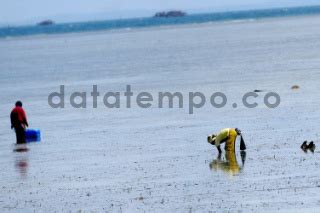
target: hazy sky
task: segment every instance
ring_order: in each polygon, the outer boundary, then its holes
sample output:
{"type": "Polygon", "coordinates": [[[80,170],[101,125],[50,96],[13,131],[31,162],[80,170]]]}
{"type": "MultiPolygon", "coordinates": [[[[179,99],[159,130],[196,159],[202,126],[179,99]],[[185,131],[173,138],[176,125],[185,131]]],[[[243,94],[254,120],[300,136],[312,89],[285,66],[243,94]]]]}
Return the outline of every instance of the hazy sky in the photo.
{"type": "Polygon", "coordinates": [[[188,12],[204,12],[230,10],[278,7],[310,5],[320,5],[320,0],[0,0],[0,23],[4,24],[15,23],[29,23],[39,21],[43,19],[53,19],[60,22],[67,21],[76,21],[102,19],[121,18],[143,16],[148,16],[157,11],[171,9],[178,9],[185,10],[188,12]]]}

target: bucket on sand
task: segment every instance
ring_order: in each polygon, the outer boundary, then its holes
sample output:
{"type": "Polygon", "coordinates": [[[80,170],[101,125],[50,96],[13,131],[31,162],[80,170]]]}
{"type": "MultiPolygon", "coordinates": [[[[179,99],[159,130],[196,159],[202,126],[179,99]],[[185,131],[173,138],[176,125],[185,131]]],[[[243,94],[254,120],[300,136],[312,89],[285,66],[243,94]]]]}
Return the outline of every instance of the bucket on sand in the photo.
{"type": "Polygon", "coordinates": [[[39,142],[41,141],[41,137],[40,130],[38,129],[26,129],[25,131],[26,141],[27,143],[34,142],[39,142]]]}

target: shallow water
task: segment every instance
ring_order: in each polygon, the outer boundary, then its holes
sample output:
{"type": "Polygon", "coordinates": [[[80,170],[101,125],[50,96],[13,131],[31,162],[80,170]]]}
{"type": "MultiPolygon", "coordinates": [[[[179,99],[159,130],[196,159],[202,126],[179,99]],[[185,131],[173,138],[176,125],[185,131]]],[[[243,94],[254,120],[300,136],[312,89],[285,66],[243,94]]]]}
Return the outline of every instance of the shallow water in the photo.
{"type": "MultiPolygon", "coordinates": [[[[140,211],[174,212],[222,210],[283,211],[318,211],[320,203],[319,151],[305,153],[299,148],[303,140],[313,140],[318,144],[319,97],[320,37],[320,16],[274,19],[236,23],[223,23],[144,29],[127,32],[106,32],[45,36],[0,40],[0,121],[0,190],[0,208],[2,212],[60,211],[65,210],[142,212],[140,211]],[[132,108],[107,109],[100,98],[98,108],[73,109],[66,99],[66,109],[51,109],[46,99],[50,93],[58,90],[63,83],[66,87],[67,98],[73,91],[84,91],[91,92],[93,84],[97,84],[101,93],[112,91],[124,92],[127,84],[132,85],[133,92],[147,91],[155,95],[160,91],[180,91],[184,94],[199,90],[209,97],[213,92],[222,91],[228,95],[228,106],[218,110],[208,105],[189,116],[187,108],[159,109],[154,105],[149,109],[142,109],[133,104],[132,108]],[[43,142],[27,144],[29,152],[14,152],[15,134],[10,130],[9,113],[16,99],[22,99],[32,128],[41,128],[43,142]],[[239,127],[243,132],[247,147],[244,167],[242,161],[238,140],[235,154],[236,164],[228,164],[224,152],[219,160],[217,151],[205,141],[207,136],[225,127],[239,127]],[[244,93],[255,89],[278,92],[282,98],[280,106],[272,110],[263,105],[263,95],[267,92],[260,92],[257,101],[260,105],[254,109],[247,109],[240,104],[235,110],[231,103],[239,103],[244,93]],[[291,85],[300,85],[299,90],[291,90],[291,85]]],[[[93,101],[88,99],[88,107],[93,101]]]]}

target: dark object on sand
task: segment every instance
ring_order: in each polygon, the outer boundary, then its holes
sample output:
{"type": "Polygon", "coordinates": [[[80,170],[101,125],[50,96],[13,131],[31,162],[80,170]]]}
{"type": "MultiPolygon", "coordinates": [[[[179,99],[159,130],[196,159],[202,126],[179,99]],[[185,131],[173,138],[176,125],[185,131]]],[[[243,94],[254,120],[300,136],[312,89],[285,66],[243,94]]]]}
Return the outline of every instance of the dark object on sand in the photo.
{"type": "Polygon", "coordinates": [[[252,92],[258,93],[259,92],[264,92],[264,90],[261,90],[257,89],[252,92]]]}
{"type": "Polygon", "coordinates": [[[246,146],[242,135],[241,134],[240,143],[240,150],[242,151],[246,150],[246,146]]]}
{"type": "Polygon", "coordinates": [[[293,90],[297,90],[301,88],[297,85],[294,85],[290,88],[293,90]]]}
{"type": "Polygon", "coordinates": [[[43,21],[38,23],[37,25],[40,26],[45,26],[54,25],[55,23],[51,20],[45,20],[43,21]]]}
{"type": "Polygon", "coordinates": [[[166,12],[159,12],[154,15],[155,18],[163,18],[178,17],[183,17],[187,15],[185,12],[179,11],[170,11],[166,12]]]}
{"type": "Polygon", "coordinates": [[[301,148],[304,152],[308,152],[306,151],[309,150],[312,152],[314,152],[314,151],[316,147],[313,141],[312,141],[308,144],[307,145],[307,141],[304,141],[302,145],[301,144],[301,148]]]}
{"type": "Polygon", "coordinates": [[[307,143],[307,141],[304,141],[301,146],[301,149],[306,150],[308,146],[307,143]]]}
{"type": "Polygon", "coordinates": [[[311,141],[307,147],[309,150],[310,148],[310,151],[314,152],[315,148],[315,145],[313,141],[311,141]]]}

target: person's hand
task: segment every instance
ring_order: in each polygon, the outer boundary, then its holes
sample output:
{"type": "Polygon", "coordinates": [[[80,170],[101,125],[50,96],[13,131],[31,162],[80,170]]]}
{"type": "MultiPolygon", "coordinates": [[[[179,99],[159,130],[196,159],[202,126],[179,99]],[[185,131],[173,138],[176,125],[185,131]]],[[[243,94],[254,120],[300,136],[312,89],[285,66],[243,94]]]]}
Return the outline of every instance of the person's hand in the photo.
{"type": "Polygon", "coordinates": [[[237,132],[237,135],[241,135],[242,134],[240,129],[236,128],[235,127],[235,131],[237,132]]]}

